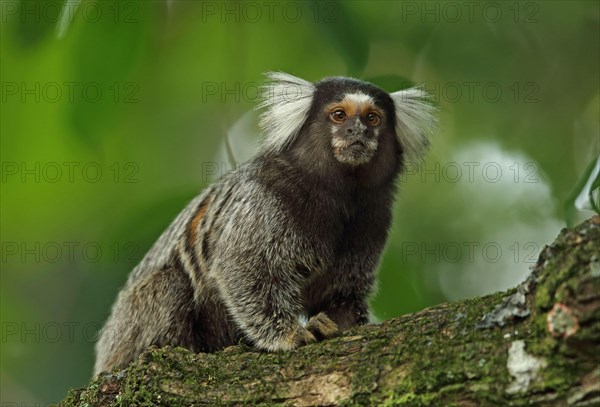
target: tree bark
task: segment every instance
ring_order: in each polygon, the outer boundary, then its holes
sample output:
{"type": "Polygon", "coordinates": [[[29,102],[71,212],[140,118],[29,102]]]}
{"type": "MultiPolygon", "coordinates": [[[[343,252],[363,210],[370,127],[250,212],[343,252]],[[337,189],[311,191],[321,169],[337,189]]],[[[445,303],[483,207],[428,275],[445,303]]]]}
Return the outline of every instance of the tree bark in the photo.
{"type": "Polygon", "coordinates": [[[563,229],[552,245],[544,247],[527,281],[510,291],[433,307],[378,324],[358,327],[345,332],[340,337],[287,352],[267,353],[242,345],[234,346],[213,354],[196,354],[181,348],[151,348],[125,370],[101,375],[86,388],[71,391],[60,406],[149,406],[254,405],[327,406],[332,405],[443,406],[600,406],[600,216],[595,216],[571,230],[563,229]]]}

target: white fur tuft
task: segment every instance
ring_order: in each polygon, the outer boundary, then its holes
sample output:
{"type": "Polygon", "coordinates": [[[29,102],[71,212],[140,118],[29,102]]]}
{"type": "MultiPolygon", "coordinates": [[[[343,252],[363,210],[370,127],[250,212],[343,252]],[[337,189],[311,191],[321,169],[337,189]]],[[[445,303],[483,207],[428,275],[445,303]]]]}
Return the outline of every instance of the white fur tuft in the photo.
{"type": "Polygon", "coordinates": [[[262,150],[275,153],[283,150],[292,143],[306,119],[312,102],[315,86],[309,82],[289,74],[281,72],[269,72],[267,74],[268,81],[263,90],[263,99],[257,108],[268,108],[265,112],[260,115],[259,125],[264,134],[262,150]]]}
{"type": "Polygon", "coordinates": [[[350,93],[345,95],[344,98],[345,99],[356,104],[356,105],[367,104],[374,104],[373,98],[372,97],[361,92],[356,92],[358,93],[350,93]]]}
{"type": "Polygon", "coordinates": [[[390,95],[394,101],[396,113],[396,132],[405,154],[405,161],[410,162],[419,160],[422,156],[429,144],[429,138],[437,128],[436,107],[431,104],[430,100],[430,96],[426,91],[419,87],[415,87],[391,93],[390,95]]]}

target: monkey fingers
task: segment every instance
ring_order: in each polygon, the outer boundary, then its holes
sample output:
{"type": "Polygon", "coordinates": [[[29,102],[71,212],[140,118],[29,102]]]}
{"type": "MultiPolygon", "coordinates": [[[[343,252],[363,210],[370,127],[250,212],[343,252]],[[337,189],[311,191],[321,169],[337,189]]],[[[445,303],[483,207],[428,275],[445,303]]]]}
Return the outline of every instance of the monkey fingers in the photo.
{"type": "Polygon", "coordinates": [[[288,338],[289,344],[289,348],[293,349],[308,344],[317,342],[317,338],[308,330],[302,326],[298,326],[298,327],[288,338]]]}
{"type": "Polygon", "coordinates": [[[319,340],[331,338],[336,336],[340,333],[337,324],[332,320],[325,314],[325,313],[321,312],[316,315],[310,318],[305,328],[310,331],[319,340]]]}

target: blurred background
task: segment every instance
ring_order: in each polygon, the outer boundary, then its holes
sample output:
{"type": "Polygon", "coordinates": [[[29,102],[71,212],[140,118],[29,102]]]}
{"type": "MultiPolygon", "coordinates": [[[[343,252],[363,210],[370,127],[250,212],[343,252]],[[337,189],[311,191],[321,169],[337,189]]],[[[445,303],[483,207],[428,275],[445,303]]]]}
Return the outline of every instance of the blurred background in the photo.
{"type": "Polygon", "coordinates": [[[1,269],[1,401],[30,406],[62,399],[70,387],[84,386],[91,376],[94,340],[125,277],[163,230],[190,199],[229,168],[253,155],[258,142],[256,110],[264,71],[284,71],[312,81],[333,75],[345,75],[371,81],[389,92],[422,83],[440,109],[440,127],[424,163],[411,163],[402,177],[391,237],[381,264],[379,291],[372,301],[374,317],[381,321],[446,301],[472,297],[512,287],[524,279],[544,244],[550,243],[561,228],[591,216],[587,189],[598,171],[600,99],[599,90],[599,1],[448,2],[384,1],[257,2],[183,1],[49,1],[1,1],[1,269]]]}

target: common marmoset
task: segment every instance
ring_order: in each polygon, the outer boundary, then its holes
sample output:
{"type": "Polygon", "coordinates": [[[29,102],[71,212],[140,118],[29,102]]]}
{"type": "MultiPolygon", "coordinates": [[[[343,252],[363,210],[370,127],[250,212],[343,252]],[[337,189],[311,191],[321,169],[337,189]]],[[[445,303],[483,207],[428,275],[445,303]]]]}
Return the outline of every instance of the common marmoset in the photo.
{"type": "Polygon", "coordinates": [[[95,373],[125,366],[150,345],[182,346],[196,352],[210,352],[235,344],[242,339],[268,351],[287,350],[336,335],[340,330],[368,322],[368,297],[374,288],[377,265],[388,236],[396,179],[406,159],[418,156],[424,149],[435,122],[435,110],[422,90],[413,88],[389,94],[370,83],[343,77],[326,78],[314,84],[285,73],[270,73],[260,123],[264,136],[260,150],[254,158],[209,187],[187,205],[131,273],[116,301],[96,347],[95,373]]]}

